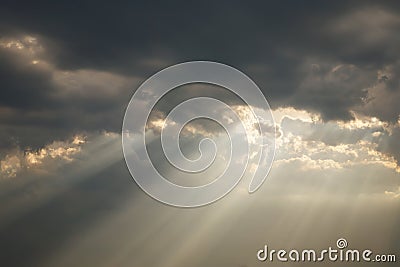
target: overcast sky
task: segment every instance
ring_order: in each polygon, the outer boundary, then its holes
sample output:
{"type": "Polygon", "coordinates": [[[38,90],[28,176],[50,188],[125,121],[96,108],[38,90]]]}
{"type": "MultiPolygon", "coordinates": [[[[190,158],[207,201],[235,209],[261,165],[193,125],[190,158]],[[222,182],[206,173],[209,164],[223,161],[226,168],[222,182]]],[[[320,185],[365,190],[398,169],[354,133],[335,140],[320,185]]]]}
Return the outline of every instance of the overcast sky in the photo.
{"type": "MultiPolygon", "coordinates": [[[[0,261],[5,266],[238,266],[261,266],[274,263],[257,263],[256,252],[266,244],[275,248],[323,249],[335,245],[337,238],[346,238],[352,248],[370,249],[377,253],[395,253],[400,258],[400,77],[400,4],[396,1],[283,1],[250,3],[238,1],[138,3],[50,1],[46,3],[7,1],[0,8],[0,261]],[[248,195],[244,184],[215,204],[196,209],[178,209],[158,203],[141,191],[131,178],[123,159],[121,144],[121,131],[124,112],[136,88],[151,75],[170,65],[193,60],[210,60],[227,64],[242,71],[255,81],[269,101],[278,129],[276,159],[267,180],[256,194],[248,195]]],[[[214,87],[189,86],[162,101],[149,124],[149,130],[159,137],[159,119],[181,99],[201,95],[214,95],[237,107],[243,105],[214,87]]],[[[194,145],[196,138],[216,134],[212,125],[198,123],[189,132],[194,145]]],[[[163,165],[163,160],[155,157],[155,164],[163,165]]]]}

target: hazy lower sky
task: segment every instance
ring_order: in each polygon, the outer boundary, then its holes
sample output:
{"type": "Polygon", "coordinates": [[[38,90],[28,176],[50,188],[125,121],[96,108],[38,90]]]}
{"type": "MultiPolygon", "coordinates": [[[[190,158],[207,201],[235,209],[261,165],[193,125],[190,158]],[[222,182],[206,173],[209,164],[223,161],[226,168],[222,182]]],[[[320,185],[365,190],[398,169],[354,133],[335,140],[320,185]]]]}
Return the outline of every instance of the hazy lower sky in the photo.
{"type": "MultiPolygon", "coordinates": [[[[251,3],[240,1],[138,3],[49,1],[6,2],[0,7],[0,262],[2,266],[152,267],[259,266],[307,266],[311,263],[258,262],[256,252],[266,245],[275,249],[323,249],[336,246],[336,239],[346,238],[350,248],[371,249],[375,253],[400,255],[400,4],[396,1],[267,1],[251,3]],[[207,60],[225,63],[242,71],[255,81],[269,101],[277,125],[276,158],[266,182],[256,193],[248,195],[246,183],[242,183],[226,197],[211,205],[194,209],[181,209],[164,205],[149,197],[134,183],[124,162],[121,144],[121,131],[124,112],[136,88],[150,76],[168,66],[192,60],[207,60]]],[[[158,139],[165,112],[184,99],[194,96],[210,95],[226,101],[240,111],[244,105],[222,89],[210,86],[187,86],[166,97],[148,121],[148,130],[158,139]]],[[[196,148],[199,138],[220,135],[219,127],[200,121],[187,127],[183,137],[187,151],[196,148]]],[[[152,149],[154,163],[163,171],[165,159],[158,154],[160,147],[156,141],[152,149]]],[[[210,180],[210,174],[196,176],[189,184],[210,180]]],[[[369,266],[396,266],[396,263],[368,263],[369,266]]],[[[326,261],[315,265],[344,266],[341,262],[333,263],[326,261]]],[[[218,173],[223,165],[221,161],[213,170],[218,173]]],[[[185,180],[173,173],[170,179],[185,180]]]]}

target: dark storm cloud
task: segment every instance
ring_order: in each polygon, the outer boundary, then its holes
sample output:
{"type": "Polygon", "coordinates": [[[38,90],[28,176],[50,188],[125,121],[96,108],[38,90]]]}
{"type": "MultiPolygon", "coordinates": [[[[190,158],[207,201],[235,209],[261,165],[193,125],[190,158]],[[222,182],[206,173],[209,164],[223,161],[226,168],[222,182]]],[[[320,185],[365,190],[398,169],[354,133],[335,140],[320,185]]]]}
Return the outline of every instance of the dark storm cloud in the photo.
{"type": "MultiPolygon", "coordinates": [[[[234,266],[238,262],[252,266],[256,264],[255,253],[265,241],[276,247],[325,248],[340,237],[348,237],[352,248],[373,248],[377,253],[385,249],[390,253],[399,251],[399,231],[398,174],[391,168],[375,164],[377,150],[393,155],[399,164],[399,127],[394,125],[390,133],[380,126],[354,130],[342,129],[333,122],[306,123],[287,119],[282,120],[281,132],[305,137],[286,149],[298,158],[283,157],[272,170],[269,183],[253,196],[238,199],[231,195],[212,206],[194,210],[173,209],[156,202],[134,185],[122,159],[120,136],[115,134],[111,142],[90,138],[92,132],[120,132],[124,110],[135,88],[150,75],[168,65],[190,60],[214,60],[234,66],[252,77],[265,93],[272,107],[291,106],[321,114],[324,120],[351,119],[350,110],[396,123],[399,112],[399,56],[400,5],[394,1],[309,1],[305,2],[285,1],[249,3],[243,1],[183,2],[139,3],[49,1],[38,3],[32,1],[10,2],[0,5],[0,162],[6,171],[18,170],[15,176],[0,181],[0,260],[7,266],[234,266]],[[47,154],[41,159],[42,151],[32,154],[44,163],[27,167],[28,155],[23,151],[28,147],[37,148],[71,136],[77,132],[90,137],[80,153],[70,155],[73,162],[47,154]],[[378,146],[368,150],[368,165],[361,160],[347,163],[343,154],[354,151],[331,152],[335,145],[356,143],[364,139],[378,146]],[[330,168],[318,171],[318,167],[332,163],[332,159],[356,167],[330,168]],[[320,141],[333,147],[321,146],[310,152],[313,141],[320,141]],[[19,146],[16,158],[11,158],[10,146],[19,146]],[[314,153],[315,158],[302,158],[307,152],[314,153]],[[316,167],[307,173],[303,168],[316,167]]],[[[201,93],[197,91],[167,97],[159,108],[167,110],[177,101],[201,93]]],[[[228,100],[228,95],[213,91],[221,99],[228,100]]],[[[364,145],[345,146],[356,150],[364,145]]],[[[72,147],[65,145],[63,153],[72,147]]]]}
{"type": "Polygon", "coordinates": [[[0,57],[4,60],[0,62],[0,76],[3,81],[1,85],[0,102],[1,138],[0,147],[4,148],[15,145],[28,146],[35,148],[42,146],[52,140],[59,138],[63,139],[81,131],[94,131],[99,130],[118,131],[121,126],[121,121],[115,118],[122,118],[125,102],[132,93],[132,89],[137,86],[137,78],[123,76],[106,72],[85,69],[64,71],[56,68],[52,62],[45,61],[49,50],[43,44],[41,38],[26,35],[0,38],[0,57]]]}
{"type": "Polygon", "coordinates": [[[3,106],[9,106],[24,109],[28,109],[40,106],[46,103],[47,105],[49,90],[50,92],[52,86],[50,82],[50,73],[40,69],[35,68],[30,64],[23,63],[16,59],[14,53],[7,53],[4,51],[0,51],[0,78],[1,82],[0,99],[0,104],[3,106]]]}
{"type": "MultiPolygon", "coordinates": [[[[169,3],[113,3],[112,5],[99,2],[95,4],[72,4],[68,1],[38,5],[32,3],[3,5],[2,22],[4,28],[16,31],[21,30],[42,34],[48,38],[49,44],[53,43],[60,47],[53,47],[52,55],[60,66],[73,68],[85,66],[95,68],[114,68],[134,64],[131,60],[160,58],[176,60],[180,61],[196,58],[208,58],[230,62],[235,65],[239,64],[277,61],[281,61],[285,53],[289,54],[294,51],[312,54],[312,51],[329,56],[346,56],[344,49],[354,47],[354,43],[341,33],[332,36],[331,23],[341,16],[372,5],[366,2],[354,2],[348,1],[327,3],[319,6],[318,2],[296,3],[286,1],[248,4],[237,1],[221,2],[205,4],[195,4],[185,1],[169,3]]],[[[361,24],[349,29],[350,35],[352,29],[368,31],[361,24]]],[[[286,55],[286,61],[291,57],[294,63],[299,55],[286,55]]]]}
{"type": "Polygon", "coordinates": [[[362,104],[362,99],[367,96],[367,88],[373,84],[375,80],[375,76],[373,72],[366,70],[359,69],[353,65],[340,65],[318,64],[314,63],[313,65],[308,64],[303,80],[299,85],[296,91],[289,101],[293,106],[321,113],[323,119],[328,120],[334,119],[341,120],[348,120],[353,118],[351,111],[353,107],[362,104]]]}
{"type": "MultiPolygon", "coordinates": [[[[101,130],[119,131],[124,108],[137,84],[153,73],[168,65],[183,61],[201,59],[220,61],[236,67],[244,71],[258,83],[268,97],[272,107],[289,106],[316,111],[325,119],[352,119],[350,111],[357,108],[363,113],[364,99],[369,98],[368,88],[376,84],[378,71],[397,61],[399,57],[399,39],[396,34],[400,28],[399,6],[396,2],[336,1],[322,4],[312,1],[304,3],[289,2],[255,3],[251,4],[232,1],[203,4],[186,2],[142,3],[75,3],[59,1],[39,4],[28,2],[23,4],[4,3],[0,12],[0,29],[3,36],[17,37],[26,34],[37,36],[44,50],[37,57],[51,65],[51,69],[43,70],[22,64],[15,55],[2,51],[0,67],[2,84],[0,104],[13,109],[11,115],[1,121],[8,128],[18,125],[30,124],[43,130],[43,136],[48,129],[50,140],[61,136],[53,134],[58,131],[101,130]],[[128,78],[136,77],[135,82],[122,81],[116,84],[107,85],[111,91],[118,87],[116,94],[106,95],[104,90],[96,91],[100,84],[90,84],[83,81],[88,79],[104,81],[115,77],[99,77],[90,72],[79,74],[79,70],[102,71],[128,78]],[[65,79],[76,80],[82,84],[74,93],[67,89],[75,85],[54,82],[63,70],[75,73],[65,79]],[[340,65],[344,66],[333,72],[340,65]]],[[[392,103],[383,109],[374,104],[365,112],[386,120],[397,121],[398,107],[392,103]]],[[[33,138],[26,143],[41,144],[33,138]]]]}

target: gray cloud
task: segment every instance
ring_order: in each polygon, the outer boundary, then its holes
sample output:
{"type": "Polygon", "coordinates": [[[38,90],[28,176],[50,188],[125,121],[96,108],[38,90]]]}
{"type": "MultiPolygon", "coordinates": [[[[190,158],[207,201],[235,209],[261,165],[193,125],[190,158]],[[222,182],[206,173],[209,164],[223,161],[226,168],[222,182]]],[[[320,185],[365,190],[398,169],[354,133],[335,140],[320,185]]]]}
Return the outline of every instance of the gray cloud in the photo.
{"type": "Polygon", "coordinates": [[[0,68],[4,70],[1,74],[3,80],[0,107],[3,111],[0,116],[2,132],[4,136],[0,142],[0,147],[6,148],[15,145],[36,148],[46,144],[48,140],[56,140],[70,137],[77,132],[107,130],[117,131],[121,128],[123,112],[133,90],[138,84],[138,78],[131,76],[125,76],[102,71],[88,69],[62,70],[55,67],[52,62],[46,61],[46,56],[49,52],[39,37],[32,37],[28,35],[23,35],[18,37],[8,37],[0,39],[0,54],[6,59],[0,63],[0,68]]]}
{"type": "MultiPolygon", "coordinates": [[[[3,3],[0,12],[0,163],[2,177],[0,184],[0,260],[7,265],[30,266],[214,266],[256,265],[255,253],[265,243],[279,248],[302,247],[326,248],[340,237],[346,237],[352,246],[390,253],[399,251],[399,196],[397,167],[399,163],[399,53],[400,5],[393,1],[363,1],[297,2],[287,1],[259,3],[230,2],[198,3],[181,2],[145,3],[72,3],[68,1],[51,1],[41,4],[27,1],[23,3],[3,3]],[[133,183],[122,159],[119,133],[125,107],[138,84],[155,72],[171,64],[198,59],[226,63],[244,71],[260,86],[273,108],[294,107],[313,114],[314,118],[285,118],[281,120],[279,142],[284,142],[266,184],[254,195],[244,197],[242,187],[214,205],[194,210],[184,210],[167,207],[149,198],[133,183]],[[70,143],[75,134],[88,135],[88,141],[79,153],[66,155],[69,148],[81,147],[70,143]],[[31,167],[26,161],[29,154],[43,162],[31,167]],[[53,157],[41,155],[46,151],[58,150],[53,157]]],[[[178,102],[193,96],[212,94],[232,104],[242,103],[218,89],[189,85],[187,91],[169,95],[159,103],[158,111],[168,111],[178,102]]]]}
{"type": "MultiPolygon", "coordinates": [[[[246,5],[236,2],[228,4],[214,3],[213,8],[199,4],[190,7],[186,2],[175,5],[160,4],[155,8],[146,4],[137,5],[129,4],[108,6],[80,4],[72,9],[68,1],[32,7],[30,3],[16,6],[8,2],[0,12],[0,22],[3,41],[18,40],[29,52],[22,53],[16,48],[1,47],[1,75],[2,82],[1,105],[12,109],[2,121],[3,127],[15,133],[24,145],[39,146],[45,144],[38,138],[30,139],[22,134],[17,125],[31,124],[35,132],[46,131],[56,139],[61,136],[56,132],[72,132],[82,130],[118,130],[125,106],[135,87],[146,77],[167,65],[192,59],[207,59],[219,61],[238,67],[255,79],[270,100],[272,107],[293,106],[318,112],[325,119],[352,119],[351,110],[373,115],[387,121],[396,121],[399,113],[395,104],[399,96],[395,92],[398,69],[391,66],[398,61],[398,44],[397,31],[400,25],[398,4],[388,2],[371,3],[367,1],[360,1],[319,5],[311,2],[304,4],[290,3],[291,8],[287,8],[285,3],[275,3],[246,5]],[[378,71],[390,69],[392,78],[385,82],[391,89],[369,89],[376,87],[378,71]],[[32,43],[25,36],[32,36],[36,38],[32,43]],[[364,104],[365,99],[376,99],[364,104]]],[[[1,146],[10,146],[9,141],[3,141],[1,146]]]]}

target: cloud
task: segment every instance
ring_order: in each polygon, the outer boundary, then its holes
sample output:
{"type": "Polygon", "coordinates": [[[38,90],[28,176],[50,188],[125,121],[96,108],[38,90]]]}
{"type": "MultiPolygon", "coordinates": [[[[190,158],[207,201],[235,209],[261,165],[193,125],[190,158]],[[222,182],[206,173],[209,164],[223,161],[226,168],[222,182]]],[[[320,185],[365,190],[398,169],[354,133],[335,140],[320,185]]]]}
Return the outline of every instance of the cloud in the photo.
{"type": "MultiPolygon", "coordinates": [[[[0,14],[0,22],[3,34],[0,43],[0,77],[3,82],[0,94],[0,108],[7,111],[7,115],[0,116],[1,126],[0,147],[9,148],[16,142],[23,147],[40,147],[46,143],[46,136],[53,140],[64,139],[82,131],[119,131],[124,110],[132,93],[142,80],[169,64],[196,59],[208,59],[227,63],[242,70],[255,80],[267,97],[273,109],[291,107],[319,115],[324,120],[353,120],[353,111],[385,121],[396,122],[398,118],[396,82],[398,56],[396,35],[399,22],[399,8],[396,4],[363,2],[356,5],[331,3],[327,5],[295,5],[299,11],[295,14],[283,12],[284,8],[279,3],[259,4],[245,8],[239,3],[232,4],[221,20],[219,12],[210,12],[209,6],[183,7],[177,8],[172,5],[161,5],[155,8],[142,4],[140,14],[131,15],[131,4],[112,6],[120,16],[106,21],[100,19],[93,23],[89,22],[83,8],[78,8],[57,16],[48,16],[53,8],[69,10],[69,2],[60,2],[58,7],[50,5],[38,9],[27,4],[23,10],[10,3],[0,14]],[[149,19],[149,13],[163,22],[157,23],[149,19]],[[180,14],[167,19],[164,14],[180,14]],[[179,12],[186,7],[193,12],[179,12]],[[211,34],[207,28],[215,29],[211,34]],[[186,27],[180,27],[184,20],[186,27]],[[383,82],[382,77],[390,78],[383,82]],[[71,16],[75,21],[69,23],[71,16]]],[[[109,17],[109,9],[97,5],[93,10],[92,16],[109,17]]],[[[227,7],[220,3],[214,3],[216,10],[227,7]]],[[[193,91],[175,98],[180,99],[193,95],[193,91]]],[[[229,97],[214,90],[217,96],[229,97]]]]}
{"type": "Polygon", "coordinates": [[[36,38],[29,35],[23,35],[16,38],[4,37],[0,38],[0,76],[2,81],[2,89],[0,93],[0,105],[5,106],[26,109],[40,106],[48,101],[48,92],[51,91],[51,85],[49,82],[51,75],[46,67],[42,67],[37,57],[41,55],[43,49],[36,38]],[[34,99],[37,101],[32,101],[34,99]]]}
{"type": "MultiPolygon", "coordinates": [[[[20,180],[36,181],[35,185],[26,187],[7,195],[0,189],[2,222],[0,228],[3,237],[0,243],[4,255],[3,262],[45,266],[85,266],[90,265],[107,266],[117,263],[121,266],[142,266],[150,262],[167,263],[171,266],[204,266],[205,261],[203,256],[209,252],[210,242],[217,242],[218,247],[228,249],[228,253],[219,253],[205,258],[208,265],[218,262],[219,266],[234,265],[239,262],[256,263],[254,255],[259,245],[266,243],[279,247],[291,246],[323,248],[334,243],[337,235],[346,236],[351,245],[357,247],[367,243],[369,248],[379,251],[383,248],[396,249],[396,245],[387,240],[396,235],[398,202],[384,191],[397,192],[398,175],[384,166],[371,164],[340,169],[333,166],[328,168],[313,168],[303,172],[302,168],[311,166],[306,162],[296,161],[275,164],[266,182],[257,193],[250,195],[234,191],[226,197],[213,205],[191,210],[175,209],[157,202],[149,197],[137,187],[130,177],[119,151],[116,156],[114,149],[120,150],[120,134],[108,133],[97,136],[88,136],[78,157],[66,168],[59,169],[47,176],[32,177],[30,172],[23,177],[2,181],[2,190],[11,183],[20,180]],[[197,247],[195,254],[180,253],[181,243],[197,247]],[[376,225],[380,225],[372,234],[374,238],[366,241],[364,234],[376,225]],[[29,207],[22,213],[15,212],[21,207],[15,204],[16,199],[29,207]],[[277,232],[277,228],[292,232],[294,237],[277,232]],[[45,197],[48,189],[55,194],[49,199],[45,197]],[[158,242],[152,242],[150,236],[158,235],[158,242]],[[260,236],[260,231],[268,235],[268,239],[260,236]],[[238,224],[226,224],[225,221],[236,221],[238,224]],[[160,251],[158,257],[154,257],[154,250],[160,251]],[[12,212],[3,208],[12,205],[12,212]],[[90,172],[84,171],[85,166],[90,166],[90,172]],[[28,248],[23,258],[19,254],[28,248]],[[41,246],[37,246],[37,240],[42,240],[41,246]],[[247,246],[243,251],[243,241],[247,246]],[[112,140],[111,147],[106,144],[112,140]],[[318,234],[316,238],[310,232],[318,234]],[[95,151],[90,148],[99,147],[95,151]],[[116,164],[109,164],[117,160],[116,164]],[[193,235],[194,228],[197,234],[193,235]]],[[[351,147],[332,147],[341,155],[352,151],[351,147]]],[[[316,163],[321,165],[329,161],[321,158],[316,163]]],[[[317,152],[318,146],[311,144],[317,152]]],[[[75,142],[70,139],[69,146],[75,142]]]]}
{"type": "Polygon", "coordinates": [[[381,53],[384,57],[395,56],[399,56],[398,52],[396,48],[399,44],[399,40],[392,35],[400,29],[400,18],[397,10],[385,7],[373,6],[371,7],[367,6],[365,7],[356,8],[337,17],[329,25],[329,31],[342,42],[346,42],[346,49],[344,52],[349,55],[359,55],[376,54],[381,53]]]}
{"type": "MultiPolygon", "coordinates": [[[[290,107],[273,110],[278,129],[276,154],[274,166],[280,169],[290,168],[306,175],[311,173],[324,179],[326,173],[331,173],[335,175],[351,173],[355,170],[362,169],[380,170],[377,172],[384,172],[390,177],[394,177],[400,173],[399,157],[395,145],[388,145],[387,142],[395,142],[398,138],[397,134],[398,126],[382,121],[375,117],[368,117],[353,113],[354,119],[349,121],[334,121],[324,122],[319,114],[308,112],[304,110],[298,110],[290,107]]],[[[197,150],[198,140],[207,137],[216,138],[222,130],[214,131],[210,130],[209,122],[198,123],[194,121],[182,133],[183,139],[195,145],[190,148],[197,150]]],[[[248,109],[244,106],[232,106],[235,111],[239,112],[241,118],[245,123],[247,130],[252,125],[252,118],[248,116],[248,109]]],[[[159,117],[155,116],[154,120],[150,120],[149,129],[153,129],[155,133],[159,135],[164,122],[165,115],[158,113],[159,117]]],[[[250,133],[257,130],[255,128],[251,128],[250,133]]],[[[382,188],[380,192],[382,194],[386,188],[382,188]]],[[[162,151],[160,146],[157,151],[162,151]]],[[[222,112],[221,116],[225,116],[222,112]]]]}
{"type": "MultiPolygon", "coordinates": [[[[264,242],[277,247],[327,247],[340,236],[348,238],[351,246],[398,251],[400,236],[398,229],[400,140],[399,111],[399,51],[400,5],[395,2],[378,1],[312,2],[247,3],[241,2],[183,3],[120,3],[89,5],[82,2],[71,5],[70,1],[52,1],[40,4],[30,1],[23,3],[5,2],[0,10],[0,179],[0,224],[2,263],[12,266],[217,266],[256,265],[254,254],[264,242]],[[229,64],[243,71],[260,86],[273,107],[279,130],[277,160],[265,184],[252,196],[234,192],[214,205],[190,211],[167,207],[151,199],[134,184],[123,161],[119,134],[125,107],[140,82],[166,66],[190,60],[211,60],[229,64]],[[158,242],[151,242],[156,234],[158,242]],[[189,244],[183,250],[181,244],[189,244]]],[[[241,102],[215,88],[194,86],[166,97],[159,105],[148,127],[154,130],[153,138],[159,133],[163,116],[177,103],[190,97],[210,94],[240,109],[241,102]]],[[[199,121],[186,129],[187,139],[221,131],[199,121]]]]}
{"type": "Polygon", "coordinates": [[[0,142],[0,147],[9,148],[15,145],[38,148],[46,144],[49,139],[55,140],[69,138],[84,131],[110,130],[117,131],[121,128],[123,111],[133,90],[137,86],[138,78],[90,69],[63,70],[56,67],[53,62],[47,60],[48,49],[42,42],[42,37],[32,37],[28,35],[1,38],[0,42],[0,54],[5,60],[0,62],[0,69],[4,70],[1,74],[4,80],[0,97],[0,109],[3,111],[0,116],[3,137],[0,142]],[[9,139],[11,131],[13,139],[9,139]]]}
{"type": "Polygon", "coordinates": [[[16,177],[17,173],[21,170],[21,165],[20,156],[14,155],[7,155],[4,159],[0,161],[0,165],[1,173],[0,177],[3,178],[9,178],[16,177]]]}
{"type": "Polygon", "coordinates": [[[385,194],[390,197],[396,199],[400,198],[400,187],[396,190],[398,191],[385,191],[385,194]]]}
{"type": "Polygon", "coordinates": [[[300,135],[295,135],[283,127],[282,129],[283,135],[278,142],[279,143],[276,163],[298,161],[304,162],[302,169],[306,170],[309,168],[313,169],[317,168],[322,169],[327,169],[331,168],[335,169],[350,168],[357,165],[380,165],[400,173],[400,168],[397,163],[396,159],[391,155],[386,154],[378,150],[379,144],[364,140],[360,140],[353,144],[339,144],[331,145],[319,140],[312,140],[300,135]]]}
{"type": "Polygon", "coordinates": [[[398,178],[400,171],[400,165],[396,154],[382,149],[382,139],[386,140],[393,128],[375,118],[365,117],[346,122],[342,121],[331,121],[327,123],[317,119],[318,115],[299,110],[288,108],[288,116],[278,116],[287,113],[281,109],[277,110],[279,128],[282,134],[277,140],[277,147],[275,160],[269,180],[272,187],[268,193],[274,192],[278,194],[286,194],[289,198],[293,197],[307,201],[309,195],[320,195],[320,197],[331,195],[337,196],[363,195],[369,198],[375,198],[382,199],[386,197],[386,192],[398,187],[398,178]],[[280,188],[274,183],[286,185],[290,188],[280,188]]]}
{"type": "Polygon", "coordinates": [[[84,136],[77,135],[73,139],[66,141],[55,141],[37,150],[31,151],[33,150],[22,151],[17,148],[10,151],[0,162],[1,171],[0,174],[0,178],[14,178],[24,174],[20,172],[39,173],[43,175],[56,171],[58,167],[74,160],[81,151],[81,147],[86,141],[84,136]]]}
{"type": "Polygon", "coordinates": [[[377,71],[377,82],[367,89],[367,94],[364,99],[364,103],[354,110],[359,110],[365,114],[370,116],[374,116],[380,118],[381,120],[388,121],[394,123],[398,121],[400,114],[398,106],[398,102],[400,101],[400,85],[399,80],[400,76],[400,70],[399,63],[397,62],[393,64],[385,65],[382,69],[377,71]]]}
{"type": "MultiPolygon", "coordinates": [[[[398,151],[399,123],[394,124],[380,120],[376,117],[370,117],[353,112],[354,119],[349,121],[333,121],[325,122],[319,119],[320,115],[290,108],[285,109],[279,109],[275,111],[279,128],[284,138],[289,135],[295,138],[301,138],[302,142],[320,142],[323,146],[332,147],[349,146],[348,149],[362,150],[367,147],[381,154],[380,157],[387,159],[394,166],[398,165],[400,157],[398,151]],[[289,115],[281,115],[285,113],[289,115]]],[[[283,141],[286,139],[278,139],[278,144],[283,141]]]]}
{"type": "Polygon", "coordinates": [[[351,64],[345,64],[333,65],[324,63],[320,64],[312,63],[315,65],[310,65],[308,71],[306,71],[304,79],[300,84],[291,101],[296,107],[300,107],[304,109],[320,113],[324,120],[333,120],[337,119],[348,120],[352,119],[351,109],[356,105],[362,103],[362,99],[366,96],[366,89],[374,79],[370,74],[351,64]]]}

